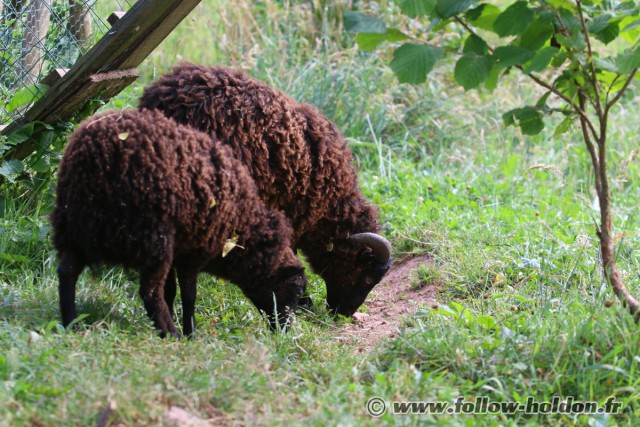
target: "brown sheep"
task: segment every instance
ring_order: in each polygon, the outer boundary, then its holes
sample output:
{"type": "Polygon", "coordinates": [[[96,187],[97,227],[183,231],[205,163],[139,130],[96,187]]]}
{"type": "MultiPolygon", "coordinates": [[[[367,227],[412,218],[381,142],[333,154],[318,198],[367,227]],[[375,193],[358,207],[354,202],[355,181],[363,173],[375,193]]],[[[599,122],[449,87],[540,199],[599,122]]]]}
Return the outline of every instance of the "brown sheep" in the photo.
{"type": "Polygon", "coordinates": [[[197,277],[200,271],[206,271],[236,283],[257,308],[266,312],[273,327],[276,315],[281,325],[287,321],[289,311],[294,310],[306,286],[302,264],[291,249],[292,230],[282,213],[267,208],[258,195],[255,184],[244,165],[234,158],[230,150],[203,133],[177,123],[156,111],[135,110],[100,114],[83,122],[71,137],[60,165],[56,208],[52,214],[53,242],[59,253],[59,291],[63,326],[67,326],[76,318],[75,289],[77,278],[85,266],[97,263],[117,264],[139,270],[141,279],[140,294],[147,312],[163,335],[177,336],[171,310],[176,289],[163,292],[172,268],[177,272],[182,294],[184,334],[190,335],[193,329],[197,277]]]}
{"type": "Polygon", "coordinates": [[[298,103],[286,95],[236,70],[183,63],[144,90],[139,107],[160,110],[180,123],[192,126],[211,135],[231,147],[236,157],[247,165],[267,206],[283,211],[294,230],[293,246],[305,253],[313,269],[326,281],[328,306],[335,312],[349,316],[355,312],[375,285],[380,281],[391,265],[391,245],[380,235],[376,209],[364,198],[357,185],[357,175],[352,163],[352,155],[344,138],[335,126],[316,107],[298,103]]]}

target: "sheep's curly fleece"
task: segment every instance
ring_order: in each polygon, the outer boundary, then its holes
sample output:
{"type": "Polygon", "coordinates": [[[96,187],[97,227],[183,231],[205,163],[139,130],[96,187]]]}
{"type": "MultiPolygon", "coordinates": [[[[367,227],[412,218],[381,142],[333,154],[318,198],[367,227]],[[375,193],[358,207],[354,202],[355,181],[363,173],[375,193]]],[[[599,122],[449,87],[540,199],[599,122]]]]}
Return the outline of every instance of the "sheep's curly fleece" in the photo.
{"type": "Polygon", "coordinates": [[[352,156],[345,140],[337,128],[314,106],[298,103],[286,95],[238,71],[222,67],[211,67],[189,64],[182,64],[150,86],[146,88],[140,102],[140,108],[158,109],[181,123],[187,124],[213,135],[233,148],[236,156],[249,167],[263,199],[269,207],[283,210],[293,226],[296,241],[310,231],[319,238],[327,238],[326,243],[335,238],[342,238],[351,233],[379,231],[376,209],[364,199],[357,186],[357,175],[352,162],[352,156]],[[334,231],[318,237],[319,223],[328,221],[337,224],[334,231]]]}
{"type": "MultiPolygon", "coordinates": [[[[59,169],[56,207],[52,214],[53,244],[61,254],[73,253],[81,265],[103,262],[144,270],[160,264],[164,273],[162,282],[153,285],[160,294],[170,268],[198,270],[206,269],[234,281],[256,302],[254,293],[261,287],[269,288],[283,266],[301,267],[300,262],[290,249],[292,230],[282,214],[267,208],[259,197],[253,180],[243,164],[234,158],[229,148],[215,142],[207,135],[192,128],[180,125],[157,111],[135,110],[99,114],[82,123],[71,137],[59,169]],[[237,246],[222,260],[224,242],[237,238],[237,246]]],[[[271,292],[266,292],[268,300],[273,298],[271,292]]]]}

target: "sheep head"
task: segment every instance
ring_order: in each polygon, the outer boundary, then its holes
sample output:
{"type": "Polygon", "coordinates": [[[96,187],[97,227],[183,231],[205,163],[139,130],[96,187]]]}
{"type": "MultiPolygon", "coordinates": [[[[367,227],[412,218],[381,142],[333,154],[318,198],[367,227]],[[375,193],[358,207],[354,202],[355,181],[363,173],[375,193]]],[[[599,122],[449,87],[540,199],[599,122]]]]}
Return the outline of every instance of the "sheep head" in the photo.
{"type": "Polygon", "coordinates": [[[300,298],[306,290],[307,280],[302,266],[292,265],[279,268],[276,272],[275,276],[267,279],[274,285],[270,286],[258,286],[252,289],[245,289],[244,291],[258,309],[266,314],[271,327],[275,329],[277,324],[284,326],[288,324],[290,320],[290,314],[296,310],[300,298]]]}
{"type": "Polygon", "coordinates": [[[380,282],[391,266],[391,244],[383,237],[374,233],[359,233],[326,245],[324,246],[322,255],[315,251],[308,251],[309,260],[314,270],[325,280],[327,291],[327,303],[330,310],[335,313],[347,316],[351,316],[362,304],[374,286],[380,282]]]}

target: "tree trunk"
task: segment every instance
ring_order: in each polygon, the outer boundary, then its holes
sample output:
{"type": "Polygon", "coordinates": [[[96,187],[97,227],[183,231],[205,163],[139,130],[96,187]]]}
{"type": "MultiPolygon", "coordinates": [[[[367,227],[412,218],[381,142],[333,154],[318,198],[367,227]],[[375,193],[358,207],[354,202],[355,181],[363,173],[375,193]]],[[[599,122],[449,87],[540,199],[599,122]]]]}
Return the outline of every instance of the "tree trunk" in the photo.
{"type": "Polygon", "coordinates": [[[604,147],[601,147],[600,166],[596,172],[599,176],[596,180],[600,182],[600,190],[598,195],[600,208],[601,227],[598,233],[600,242],[603,270],[605,277],[612,287],[615,294],[624,306],[628,307],[630,313],[637,323],[640,319],[640,305],[636,299],[632,296],[624,284],[616,265],[614,247],[615,241],[612,231],[612,218],[610,198],[610,192],[606,168],[606,158],[604,158],[604,147]]]}

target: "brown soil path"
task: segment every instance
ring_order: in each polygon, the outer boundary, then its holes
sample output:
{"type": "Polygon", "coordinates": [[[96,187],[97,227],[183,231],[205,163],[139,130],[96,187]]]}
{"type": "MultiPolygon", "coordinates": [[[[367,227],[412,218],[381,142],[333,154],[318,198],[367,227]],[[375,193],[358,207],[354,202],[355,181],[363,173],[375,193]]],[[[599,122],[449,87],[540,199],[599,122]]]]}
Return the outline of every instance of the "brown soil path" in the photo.
{"type": "Polygon", "coordinates": [[[363,352],[376,346],[381,340],[395,336],[403,320],[417,311],[419,307],[436,302],[436,297],[439,291],[437,284],[418,287],[413,286],[412,273],[419,265],[433,262],[429,255],[416,255],[397,261],[384,279],[376,286],[365,303],[367,313],[355,313],[352,323],[342,326],[340,335],[336,339],[342,341],[357,339],[358,352],[363,352]]]}

